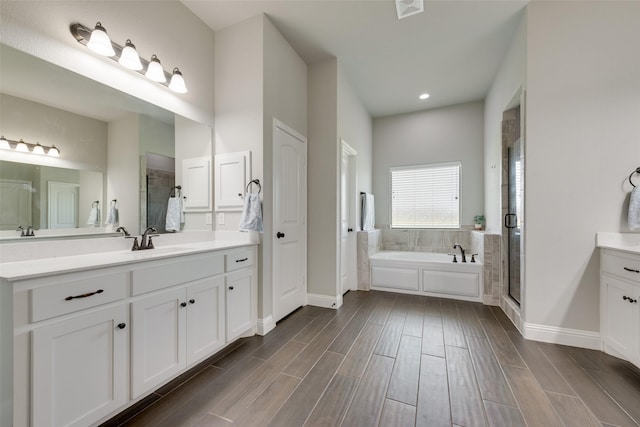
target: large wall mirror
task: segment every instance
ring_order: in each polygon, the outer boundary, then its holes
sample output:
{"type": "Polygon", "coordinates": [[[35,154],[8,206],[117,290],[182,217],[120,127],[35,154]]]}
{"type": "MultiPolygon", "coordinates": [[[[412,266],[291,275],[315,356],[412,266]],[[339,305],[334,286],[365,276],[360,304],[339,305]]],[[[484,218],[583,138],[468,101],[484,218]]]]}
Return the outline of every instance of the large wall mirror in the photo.
{"type": "Polygon", "coordinates": [[[125,225],[131,233],[139,232],[147,226],[155,226],[160,233],[164,231],[163,205],[176,182],[175,145],[176,116],[171,112],[0,43],[0,133],[9,140],[59,147],[60,157],[56,158],[8,149],[0,149],[0,240],[21,240],[18,228],[32,226],[37,237],[65,237],[81,235],[112,235],[116,227],[108,221],[111,208],[118,208],[118,225],[125,225]],[[97,209],[100,217],[94,217],[97,209]]]}

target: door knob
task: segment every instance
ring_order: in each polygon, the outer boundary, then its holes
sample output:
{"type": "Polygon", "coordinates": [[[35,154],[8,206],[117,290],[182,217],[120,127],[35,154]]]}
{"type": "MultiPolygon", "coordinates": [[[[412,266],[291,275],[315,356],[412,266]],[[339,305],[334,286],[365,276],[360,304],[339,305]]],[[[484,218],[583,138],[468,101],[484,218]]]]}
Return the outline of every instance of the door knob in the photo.
{"type": "Polygon", "coordinates": [[[353,228],[348,228],[347,232],[348,231],[349,232],[353,232],[353,228]]]}
{"type": "Polygon", "coordinates": [[[277,235],[276,236],[278,239],[286,237],[285,236],[285,234],[281,232],[277,232],[277,235]]]}

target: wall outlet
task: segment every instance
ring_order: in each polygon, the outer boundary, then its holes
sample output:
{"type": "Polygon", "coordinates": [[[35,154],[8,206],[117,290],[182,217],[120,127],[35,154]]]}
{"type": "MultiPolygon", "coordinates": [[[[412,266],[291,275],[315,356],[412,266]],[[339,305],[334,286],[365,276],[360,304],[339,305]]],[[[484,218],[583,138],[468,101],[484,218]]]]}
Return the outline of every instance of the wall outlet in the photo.
{"type": "Polygon", "coordinates": [[[212,213],[206,213],[205,222],[206,220],[206,225],[212,225],[212,213]]]}
{"type": "Polygon", "coordinates": [[[225,219],[224,212],[219,212],[217,215],[218,226],[219,225],[224,225],[225,223],[225,219]]]}

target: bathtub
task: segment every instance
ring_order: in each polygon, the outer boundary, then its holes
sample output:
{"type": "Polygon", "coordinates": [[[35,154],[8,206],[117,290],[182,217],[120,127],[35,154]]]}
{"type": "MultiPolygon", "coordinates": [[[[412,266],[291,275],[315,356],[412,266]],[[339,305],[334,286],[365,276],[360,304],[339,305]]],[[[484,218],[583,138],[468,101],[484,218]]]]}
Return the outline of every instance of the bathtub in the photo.
{"type": "MultiPolygon", "coordinates": [[[[447,254],[423,252],[383,251],[370,256],[370,267],[371,289],[449,298],[481,302],[483,285],[483,267],[481,262],[452,263],[453,257],[447,254]]],[[[461,257],[457,256],[459,262],[461,257]]]]}

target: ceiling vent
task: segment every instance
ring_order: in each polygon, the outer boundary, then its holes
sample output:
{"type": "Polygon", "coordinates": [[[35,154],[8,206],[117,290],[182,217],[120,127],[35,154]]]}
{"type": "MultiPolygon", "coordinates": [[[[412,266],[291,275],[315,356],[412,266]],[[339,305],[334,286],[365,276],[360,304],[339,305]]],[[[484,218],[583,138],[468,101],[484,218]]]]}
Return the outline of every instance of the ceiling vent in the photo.
{"type": "Polygon", "coordinates": [[[399,19],[405,18],[407,17],[424,11],[424,5],[423,0],[395,0],[398,18],[399,19]]]}

